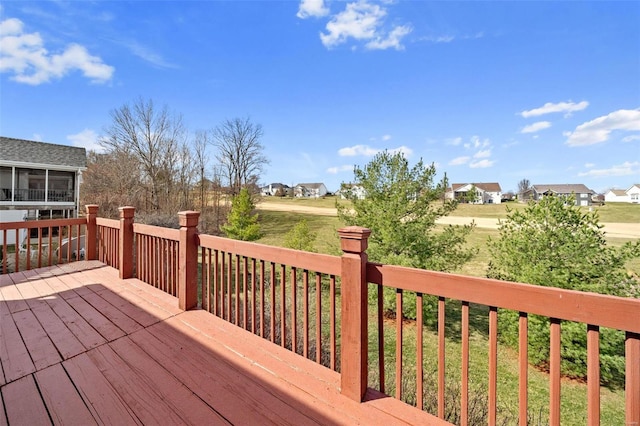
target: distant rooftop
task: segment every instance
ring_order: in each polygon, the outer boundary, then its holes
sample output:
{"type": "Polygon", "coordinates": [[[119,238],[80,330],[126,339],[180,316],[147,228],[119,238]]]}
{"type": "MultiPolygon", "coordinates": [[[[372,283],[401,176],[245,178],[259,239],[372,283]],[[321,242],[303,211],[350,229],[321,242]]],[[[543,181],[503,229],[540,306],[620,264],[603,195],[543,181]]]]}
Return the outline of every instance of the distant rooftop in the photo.
{"type": "Polygon", "coordinates": [[[39,164],[58,165],[82,168],[86,167],[86,152],[85,148],[75,147],[35,141],[11,138],[0,136],[0,162],[5,161],[10,161],[39,164]]]}

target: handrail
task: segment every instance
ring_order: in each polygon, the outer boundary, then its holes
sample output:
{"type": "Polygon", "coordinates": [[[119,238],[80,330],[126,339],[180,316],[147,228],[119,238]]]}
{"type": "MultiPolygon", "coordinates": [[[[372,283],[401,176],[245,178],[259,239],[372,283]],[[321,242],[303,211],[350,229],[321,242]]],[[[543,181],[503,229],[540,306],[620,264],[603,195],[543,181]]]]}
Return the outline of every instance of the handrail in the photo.
{"type": "Polygon", "coordinates": [[[54,227],[70,225],[79,225],[86,224],[86,219],[82,218],[72,218],[68,219],[58,219],[38,220],[34,220],[10,222],[0,222],[0,230],[29,229],[54,227]]]}
{"type": "Polygon", "coordinates": [[[138,223],[134,223],[133,226],[134,233],[146,235],[175,241],[179,241],[179,230],[151,225],[142,224],[138,223]]]}
{"type": "Polygon", "coordinates": [[[199,235],[199,245],[205,248],[209,248],[241,255],[262,260],[268,262],[283,264],[292,267],[309,270],[325,274],[337,276],[341,276],[341,258],[338,256],[314,253],[247,242],[225,238],[208,235],[199,235]]]}
{"type": "Polygon", "coordinates": [[[367,278],[370,283],[442,297],[549,317],[622,330],[640,334],[640,299],[625,298],[586,292],[474,277],[388,265],[369,263],[367,267],[367,278]]]}
{"type": "Polygon", "coordinates": [[[102,218],[98,217],[97,219],[96,217],[96,225],[106,227],[106,228],[119,229],[119,222],[118,220],[102,218]]]}

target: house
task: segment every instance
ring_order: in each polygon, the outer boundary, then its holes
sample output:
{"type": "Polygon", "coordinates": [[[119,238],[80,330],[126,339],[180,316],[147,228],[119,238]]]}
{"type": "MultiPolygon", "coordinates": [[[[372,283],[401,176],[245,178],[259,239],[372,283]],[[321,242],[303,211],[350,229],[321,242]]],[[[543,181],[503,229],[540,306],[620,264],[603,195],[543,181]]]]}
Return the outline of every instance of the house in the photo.
{"type": "MultiPolygon", "coordinates": [[[[77,217],[79,209],[79,195],[82,171],[86,169],[86,149],[82,148],[4,137],[0,137],[0,222],[57,218],[70,218],[77,217]]],[[[16,236],[13,232],[7,235],[7,244],[15,244],[16,236]]],[[[0,234],[0,245],[4,236],[0,234]]],[[[20,241],[23,236],[17,236],[20,241]]]]}
{"type": "Polygon", "coordinates": [[[491,182],[489,183],[454,183],[447,191],[445,195],[446,199],[454,199],[461,202],[476,204],[500,204],[502,199],[502,191],[499,183],[495,182],[491,182]],[[475,194],[471,193],[475,190],[475,194]]]}
{"type": "Polygon", "coordinates": [[[590,206],[592,203],[592,196],[596,192],[586,187],[584,184],[543,184],[541,185],[534,185],[529,189],[522,193],[521,201],[537,201],[546,196],[573,196],[575,199],[575,204],[581,206],[590,206]]]}
{"type": "Polygon", "coordinates": [[[294,187],[294,197],[308,197],[317,198],[325,196],[328,192],[326,186],[322,183],[300,183],[294,187]]]}
{"type": "Polygon", "coordinates": [[[341,199],[345,199],[349,196],[346,194],[352,194],[355,198],[360,199],[365,199],[366,192],[362,186],[363,185],[347,183],[342,183],[340,190],[336,192],[336,195],[340,195],[341,199]]]}
{"type": "Polygon", "coordinates": [[[608,191],[605,195],[605,202],[617,202],[636,203],[640,203],[640,184],[634,184],[626,190],[612,189],[608,191]]]}
{"type": "Polygon", "coordinates": [[[260,188],[260,192],[262,196],[286,196],[291,195],[292,188],[287,185],[280,183],[274,183],[267,185],[260,188]]]}

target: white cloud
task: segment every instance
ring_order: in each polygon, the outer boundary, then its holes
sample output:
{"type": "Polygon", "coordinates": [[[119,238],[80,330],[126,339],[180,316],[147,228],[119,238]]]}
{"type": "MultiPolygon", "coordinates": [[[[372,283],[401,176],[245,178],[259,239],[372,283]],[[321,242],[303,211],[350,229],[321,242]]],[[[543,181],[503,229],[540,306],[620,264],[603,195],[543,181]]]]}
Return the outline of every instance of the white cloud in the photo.
{"type": "Polygon", "coordinates": [[[349,171],[353,171],[354,167],[353,165],[341,165],[343,166],[338,166],[329,168],[325,171],[328,173],[332,174],[336,174],[340,172],[349,171]]]}
{"type": "Polygon", "coordinates": [[[367,145],[354,145],[356,146],[342,148],[337,151],[340,156],[356,156],[360,155],[365,156],[372,156],[376,154],[381,151],[378,149],[372,148],[367,145]]]}
{"type": "Polygon", "coordinates": [[[155,66],[162,68],[179,68],[178,66],[165,60],[161,55],[149,48],[140,44],[134,41],[133,42],[123,43],[132,53],[145,61],[150,63],[155,66]]]}
{"type": "Polygon", "coordinates": [[[608,140],[611,132],[615,130],[632,131],[640,131],[640,110],[619,110],[584,123],[580,125],[572,132],[565,132],[564,134],[567,138],[566,144],[570,146],[586,146],[600,143],[608,140]]]}
{"type": "Polygon", "coordinates": [[[631,142],[636,140],[640,140],[640,135],[629,135],[631,136],[627,136],[622,139],[622,142],[631,142]]]}
{"type": "Polygon", "coordinates": [[[98,136],[93,130],[85,129],[77,134],[69,135],[67,136],[67,140],[73,143],[74,146],[79,147],[83,147],[88,150],[95,151],[99,153],[104,152],[104,147],[98,144],[98,136]]]}
{"type": "Polygon", "coordinates": [[[464,145],[465,148],[472,149],[470,148],[476,149],[490,146],[490,141],[487,137],[483,141],[479,136],[475,135],[470,138],[470,143],[464,145]]]}
{"type": "Polygon", "coordinates": [[[421,37],[420,40],[421,40],[433,43],[449,43],[457,40],[461,40],[478,39],[484,37],[484,32],[479,32],[474,34],[468,35],[457,36],[449,35],[431,36],[421,37]]]}
{"type": "Polygon", "coordinates": [[[586,168],[591,168],[595,167],[595,164],[593,163],[585,163],[584,166],[586,168]]]}
{"type": "Polygon", "coordinates": [[[640,164],[639,160],[634,162],[625,162],[619,165],[615,165],[608,169],[592,169],[586,172],[579,173],[578,176],[585,177],[600,177],[621,176],[640,175],[640,164]]]}
{"type": "Polygon", "coordinates": [[[451,160],[448,164],[454,166],[467,164],[471,158],[472,157],[466,156],[459,156],[461,157],[457,157],[451,160]]]}
{"type": "Polygon", "coordinates": [[[391,153],[402,153],[405,157],[409,157],[413,154],[413,150],[410,148],[406,146],[400,146],[400,147],[387,150],[391,153]]]}
{"type": "Polygon", "coordinates": [[[434,36],[426,37],[422,38],[423,40],[435,43],[449,43],[455,40],[455,37],[450,35],[447,35],[443,36],[434,36]]]}
{"type": "Polygon", "coordinates": [[[482,160],[470,163],[469,166],[471,168],[485,168],[492,167],[494,163],[494,161],[492,160],[484,159],[482,160]]]}
{"type": "Polygon", "coordinates": [[[551,127],[551,123],[548,121],[541,121],[526,126],[522,128],[521,133],[534,133],[547,128],[551,127]]]}
{"type": "Polygon", "coordinates": [[[296,16],[301,19],[305,19],[309,17],[321,17],[325,16],[329,14],[329,9],[325,5],[323,0],[302,0],[300,3],[298,12],[296,16]]]}
{"type": "Polygon", "coordinates": [[[459,145],[462,143],[462,139],[461,137],[458,137],[454,138],[450,138],[445,140],[445,144],[448,145],[458,146],[459,145]]]}
{"type": "Polygon", "coordinates": [[[374,40],[372,40],[365,45],[366,48],[372,50],[384,50],[389,48],[393,48],[397,50],[402,50],[405,48],[401,43],[402,38],[410,33],[412,30],[410,26],[396,26],[387,36],[379,36],[374,40]]]}
{"type": "Polygon", "coordinates": [[[387,141],[391,139],[392,137],[391,135],[387,134],[386,134],[382,136],[382,140],[385,141],[387,141]]]}
{"type": "Polygon", "coordinates": [[[569,113],[577,111],[583,110],[589,106],[589,102],[583,101],[576,103],[569,101],[568,102],[550,103],[545,103],[542,107],[536,108],[529,110],[523,111],[519,114],[525,118],[543,115],[551,113],[556,113],[560,112],[569,113]]]}
{"type": "Polygon", "coordinates": [[[111,79],[115,68],[105,64],[100,57],[90,55],[84,46],[73,43],[67,46],[65,50],[58,54],[52,54],[45,49],[43,41],[39,33],[24,33],[24,25],[22,21],[12,18],[0,22],[0,72],[6,72],[15,74],[10,78],[17,82],[32,85],[37,85],[48,82],[55,78],[62,78],[71,71],[78,70],[93,82],[102,83],[111,79]]]}
{"type": "Polygon", "coordinates": [[[474,154],[473,158],[487,158],[491,156],[491,149],[486,149],[488,150],[483,150],[478,152],[475,154],[474,154]]]}
{"type": "Polygon", "coordinates": [[[411,28],[407,26],[397,26],[387,33],[382,27],[384,19],[388,10],[378,5],[371,4],[364,0],[356,2],[348,3],[343,11],[333,16],[326,26],[327,33],[320,33],[320,39],[325,47],[331,48],[346,42],[351,38],[360,41],[367,41],[365,47],[372,50],[394,48],[398,50],[404,49],[401,43],[402,38],[411,32],[411,28]]]}

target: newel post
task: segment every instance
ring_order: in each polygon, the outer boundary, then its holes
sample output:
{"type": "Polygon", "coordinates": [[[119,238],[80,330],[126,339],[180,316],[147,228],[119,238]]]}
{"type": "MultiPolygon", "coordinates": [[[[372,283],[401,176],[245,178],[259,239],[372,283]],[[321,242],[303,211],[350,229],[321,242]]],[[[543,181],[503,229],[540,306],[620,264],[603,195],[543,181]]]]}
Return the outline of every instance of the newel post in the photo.
{"type": "Polygon", "coordinates": [[[135,208],[130,206],[119,207],[120,223],[119,254],[119,275],[120,279],[133,278],[133,259],[134,255],[133,250],[133,246],[134,234],[133,227],[135,208]]]}
{"type": "Polygon", "coordinates": [[[198,297],[197,293],[198,263],[198,242],[196,238],[198,233],[197,228],[200,213],[195,211],[184,211],[178,213],[180,226],[179,247],[178,293],[179,303],[179,308],[183,310],[188,310],[197,307],[198,297]]]}
{"type": "Polygon", "coordinates": [[[96,220],[99,206],[94,204],[85,206],[86,212],[87,223],[86,228],[85,251],[85,260],[97,260],[97,227],[96,220]]]}
{"type": "Polygon", "coordinates": [[[341,247],[343,251],[342,262],[342,276],[341,293],[342,297],[341,336],[341,393],[349,398],[361,402],[367,389],[368,361],[368,339],[367,324],[368,306],[366,268],[368,258],[366,252],[370,230],[362,227],[350,226],[338,230],[341,241],[341,247]]]}

